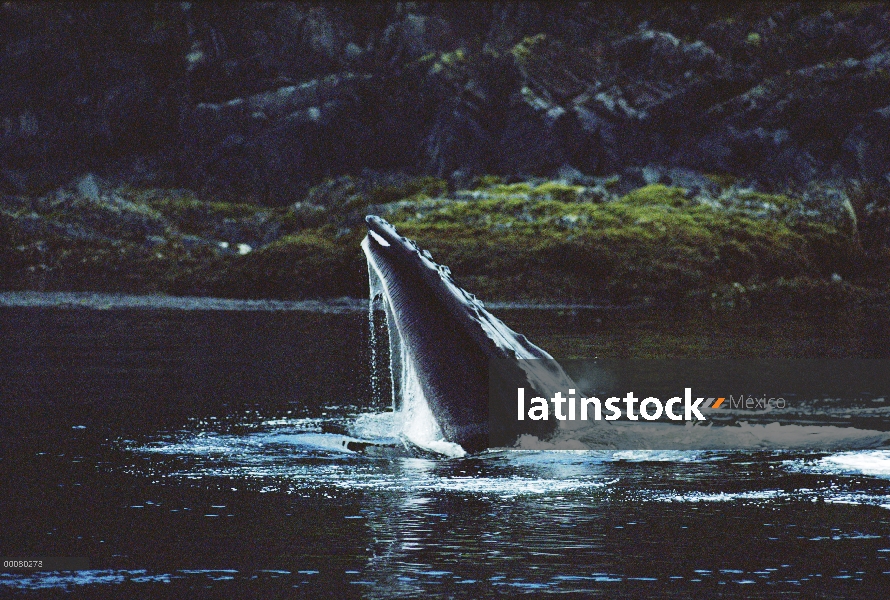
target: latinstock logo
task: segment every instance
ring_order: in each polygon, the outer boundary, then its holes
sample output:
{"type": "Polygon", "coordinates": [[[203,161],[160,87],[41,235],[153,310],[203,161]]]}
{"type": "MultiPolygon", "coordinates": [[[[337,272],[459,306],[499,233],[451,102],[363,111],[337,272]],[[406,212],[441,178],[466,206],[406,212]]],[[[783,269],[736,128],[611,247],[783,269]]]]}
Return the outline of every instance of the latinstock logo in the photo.
{"type": "Polygon", "coordinates": [[[844,428],[867,425],[880,433],[888,429],[883,422],[863,422],[871,415],[886,415],[880,410],[890,398],[890,361],[874,359],[691,360],[638,360],[600,359],[556,361],[551,359],[519,360],[496,359],[489,364],[489,433],[492,443],[510,446],[522,436],[532,436],[543,442],[556,439],[578,441],[573,447],[590,446],[626,449],[712,449],[716,447],[818,447],[852,435],[844,428]],[[557,432],[578,432],[570,438],[557,432]]]}
{"type": "Polygon", "coordinates": [[[663,416],[672,421],[703,421],[708,419],[701,411],[702,408],[718,409],[726,398],[698,397],[694,399],[691,388],[685,388],[683,396],[673,396],[665,402],[656,397],[650,396],[640,399],[631,391],[622,397],[612,396],[602,401],[597,396],[575,398],[576,389],[569,389],[566,397],[559,390],[548,400],[539,396],[531,397],[526,407],[526,390],[522,387],[517,387],[517,420],[549,420],[551,412],[548,404],[553,404],[552,414],[554,418],[560,421],[617,420],[624,418],[631,421],[636,421],[640,419],[651,421],[659,420],[663,416]]]}

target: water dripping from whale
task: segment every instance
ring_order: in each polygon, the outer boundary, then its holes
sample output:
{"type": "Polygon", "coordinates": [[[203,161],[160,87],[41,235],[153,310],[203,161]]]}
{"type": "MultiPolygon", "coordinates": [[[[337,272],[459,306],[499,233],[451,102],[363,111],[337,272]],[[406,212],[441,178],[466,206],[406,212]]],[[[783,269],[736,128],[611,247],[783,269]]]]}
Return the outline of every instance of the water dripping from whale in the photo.
{"type": "Polygon", "coordinates": [[[550,355],[488,312],[481,301],[455,283],[448,268],[434,262],[430,254],[412,241],[398,234],[394,227],[380,217],[368,216],[368,235],[361,241],[369,272],[372,329],[374,307],[382,305],[389,334],[389,360],[393,408],[402,414],[402,435],[415,445],[448,455],[460,455],[493,447],[513,446],[520,436],[530,435],[543,440],[551,437],[559,426],[553,421],[510,423],[511,419],[492,419],[490,414],[488,370],[491,359],[552,359],[547,361],[522,360],[514,379],[542,396],[549,390],[577,387],[550,355]]]}

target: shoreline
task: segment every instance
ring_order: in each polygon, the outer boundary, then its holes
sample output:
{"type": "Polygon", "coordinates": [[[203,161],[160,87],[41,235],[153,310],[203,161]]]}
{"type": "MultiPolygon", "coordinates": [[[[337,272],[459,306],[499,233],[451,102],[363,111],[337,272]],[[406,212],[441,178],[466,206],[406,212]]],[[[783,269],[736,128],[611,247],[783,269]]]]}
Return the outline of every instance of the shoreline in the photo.
{"type": "MultiPolygon", "coordinates": [[[[136,294],[97,292],[79,292],[5,291],[0,293],[0,308],[43,308],[66,309],[121,310],[179,310],[301,312],[309,312],[329,314],[368,312],[368,300],[349,297],[313,300],[235,299],[201,296],[178,296],[154,294],[136,294]]],[[[652,307],[646,304],[624,305],[540,303],[501,302],[483,302],[486,308],[494,310],[630,310],[652,307]]]]}

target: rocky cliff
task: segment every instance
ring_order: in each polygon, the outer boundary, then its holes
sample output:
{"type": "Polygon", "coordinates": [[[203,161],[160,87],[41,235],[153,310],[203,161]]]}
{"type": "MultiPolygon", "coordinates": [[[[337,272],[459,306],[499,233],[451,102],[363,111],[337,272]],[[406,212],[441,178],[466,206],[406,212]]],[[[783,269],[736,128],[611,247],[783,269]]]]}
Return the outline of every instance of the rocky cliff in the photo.
{"type": "Polygon", "coordinates": [[[485,297],[620,302],[659,300],[737,306],[767,298],[788,307],[790,297],[848,307],[851,297],[886,303],[890,257],[890,5],[879,3],[284,3],[27,3],[0,3],[0,289],[99,290],[283,298],[365,294],[366,272],[358,246],[367,212],[384,215],[454,268],[459,282],[485,297]]]}
{"type": "Polygon", "coordinates": [[[125,180],[188,187],[229,199],[274,205],[290,204],[323,179],[366,169],[436,175],[461,188],[474,175],[489,173],[518,178],[564,174],[604,175],[653,164],[744,178],[762,186],[804,185],[814,180],[885,180],[890,168],[890,7],[880,3],[382,3],[51,3],[5,2],[0,7],[0,173],[0,183],[7,192],[35,191],[89,170],[125,180]]]}

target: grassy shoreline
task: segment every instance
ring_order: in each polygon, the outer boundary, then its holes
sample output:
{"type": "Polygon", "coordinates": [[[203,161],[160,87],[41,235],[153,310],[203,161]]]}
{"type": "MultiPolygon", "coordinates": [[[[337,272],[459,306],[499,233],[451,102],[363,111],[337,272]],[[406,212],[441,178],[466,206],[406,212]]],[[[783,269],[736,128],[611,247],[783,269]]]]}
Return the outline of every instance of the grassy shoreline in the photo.
{"type": "Polygon", "coordinates": [[[574,185],[559,181],[534,181],[505,184],[495,177],[479,178],[472,189],[449,191],[443,181],[427,177],[374,186],[345,177],[313,189],[304,201],[285,207],[203,201],[187,190],[142,190],[78,185],[40,198],[6,198],[0,210],[0,290],[78,291],[291,300],[367,296],[367,271],[359,244],[365,233],[363,215],[380,214],[451,270],[458,283],[484,300],[502,302],[624,304],[681,304],[714,310],[748,307],[840,308],[859,303],[887,303],[888,248],[864,246],[859,231],[864,224],[849,199],[765,193],[730,186],[710,193],[654,183],[621,193],[609,185],[574,185]]]}

